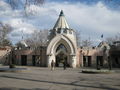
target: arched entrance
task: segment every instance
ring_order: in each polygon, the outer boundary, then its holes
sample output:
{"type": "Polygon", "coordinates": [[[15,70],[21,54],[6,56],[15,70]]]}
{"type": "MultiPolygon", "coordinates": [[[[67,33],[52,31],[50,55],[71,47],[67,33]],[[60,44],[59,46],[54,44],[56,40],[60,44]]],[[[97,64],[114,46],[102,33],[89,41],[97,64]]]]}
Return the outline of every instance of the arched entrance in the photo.
{"type": "Polygon", "coordinates": [[[60,34],[56,36],[49,42],[49,44],[47,48],[47,62],[48,60],[47,64],[48,62],[48,67],[52,66],[51,65],[51,61],[53,60],[56,64],[56,66],[60,66],[59,65],[62,61],[67,60],[65,61],[69,64],[67,65],[71,67],[76,67],[76,48],[74,44],[70,39],[63,35],[60,35],[60,34]]]}
{"type": "Polygon", "coordinates": [[[66,47],[62,44],[61,44],[57,47],[56,52],[56,65],[55,63],[56,67],[60,67],[63,66],[63,63],[66,62],[66,66],[69,66],[68,61],[68,51],[66,47]]]}

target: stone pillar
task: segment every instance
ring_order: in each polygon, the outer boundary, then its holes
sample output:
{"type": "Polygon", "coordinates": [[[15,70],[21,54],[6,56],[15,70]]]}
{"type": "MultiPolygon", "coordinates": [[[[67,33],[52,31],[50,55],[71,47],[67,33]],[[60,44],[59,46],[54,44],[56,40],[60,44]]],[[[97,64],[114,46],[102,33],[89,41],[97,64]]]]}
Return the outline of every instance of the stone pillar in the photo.
{"type": "Polygon", "coordinates": [[[51,55],[48,55],[47,58],[47,67],[51,67],[51,63],[50,59],[51,55]]]}
{"type": "Polygon", "coordinates": [[[80,57],[79,61],[80,59],[80,66],[83,67],[83,56],[81,52],[80,57]]]}
{"type": "Polygon", "coordinates": [[[71,55],[71,66],[72,68],[76,68],[76,55],[71,55]]]}
{"type": "Polygon", "coordinates": [[[55,58],[54,54],[51,54],[47,56],[47,66],[50,67],[51,67],[51,61],[53,60],[55,63],[55,58]]]}

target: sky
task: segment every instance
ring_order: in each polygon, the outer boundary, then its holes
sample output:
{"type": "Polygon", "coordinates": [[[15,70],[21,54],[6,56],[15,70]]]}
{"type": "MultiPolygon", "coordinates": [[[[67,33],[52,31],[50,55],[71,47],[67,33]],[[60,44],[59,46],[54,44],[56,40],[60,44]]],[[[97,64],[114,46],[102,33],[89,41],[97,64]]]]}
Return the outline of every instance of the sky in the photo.
{"type": "MultiPolygon", "coordinates": [[[[11,25],[13,29],[9,36],[10,39],[14,44],[21,40],[23,35],[25,39],[26,38],[29,37],[34,31],[35,30],[40,30],[49,29],[49,30],[53,28],[58,18],[60,11],[63,10],[67,21],[70,27],[71,28],[80,32],[81,34],[81,39],[84,40],[90,38],[92,42],[96,45],[98,45],[101,41],[102,40],[101,37],[102,33],[104,35],[104,39],[108,37],[112,37],[117,34],[120,33],[120,0],[47,0],[44,5],[39,6],[31,5],[31,6],[27,8],[26,13],[27,11],[27,15],[26,17],[25,12],[18,4],[18,8],[17,8],[13,10],[10,5],[6,2],[8,0],[0,0],[0,22],[6,23],[11,25]]],[[[23,1],[25,0],[20,0],[23,1]]]]}

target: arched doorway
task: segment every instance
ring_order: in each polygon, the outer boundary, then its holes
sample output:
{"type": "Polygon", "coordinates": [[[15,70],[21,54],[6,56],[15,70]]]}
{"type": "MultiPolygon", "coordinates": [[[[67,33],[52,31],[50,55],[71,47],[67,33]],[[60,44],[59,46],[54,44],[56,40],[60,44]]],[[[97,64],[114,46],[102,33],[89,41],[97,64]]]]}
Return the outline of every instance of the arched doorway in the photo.
{"type": "Polygon", "coordinates": [[[56,52],[56,65],[55,63],[56,67],[60,67],[63,66],[63,63],[66,62],[66,66],[69,66],[68,61],[68,51],[66,47],[62,44],[61,44],[57,47],[56,52]]]}
{"type": "Polygon", "coordinates": [[[63,59],[66,60],[68,64],[68,66],[73,67],[73,68],[76,67],[76,47],[72,41],[70,39],[63,35],[58,35],[54,37],[49,43],[47,49],[47,63],[48,67],[51,67],[51,63],[52,59],[55,63],[59,64],[58,63],[62,61],[62,59],[58,57],[62,57],[62,54],[65,58],[63,59]]]}

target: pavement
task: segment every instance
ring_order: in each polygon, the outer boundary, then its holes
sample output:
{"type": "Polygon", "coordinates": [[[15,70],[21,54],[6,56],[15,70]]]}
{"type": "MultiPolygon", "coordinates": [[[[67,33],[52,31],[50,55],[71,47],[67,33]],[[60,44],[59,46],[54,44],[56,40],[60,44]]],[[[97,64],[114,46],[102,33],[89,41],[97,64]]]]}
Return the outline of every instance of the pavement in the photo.
{"type": "Polygon", "coordinates": [[[34,67],[27,67],[29,66],[23,67],[21,65],[21,68],[29,68],[24,72],[0,72],[0,90],[120,90],[120,69],[115,69],[116,73],[106,74],[89,74],[81,73],[81,69],[79,68],[74,69],[72,68],[68,68],[65,70],[62,69],[64,68],[55,68],[55,70],[53,71],[50,70],[50,68],[34,67]]]}

